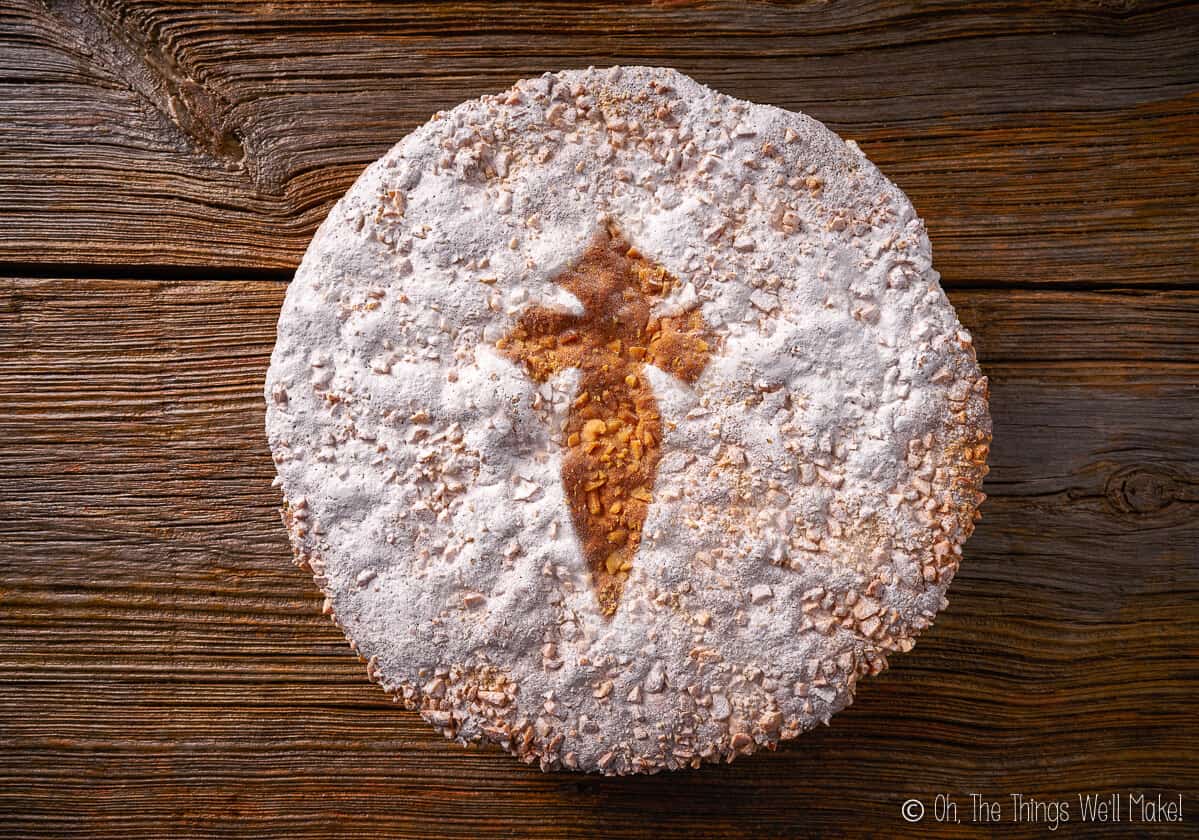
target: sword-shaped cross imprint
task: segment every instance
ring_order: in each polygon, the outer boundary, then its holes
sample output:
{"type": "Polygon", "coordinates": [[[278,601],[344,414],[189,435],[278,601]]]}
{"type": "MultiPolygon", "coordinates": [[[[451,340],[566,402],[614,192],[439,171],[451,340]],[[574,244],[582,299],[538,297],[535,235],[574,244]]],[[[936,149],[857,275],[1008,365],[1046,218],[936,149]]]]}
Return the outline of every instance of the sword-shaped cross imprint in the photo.
{"type": "Polygon", "coordinates": [[[696,380],[707,364],[711,342],[699,309],[663,317],[652,315],[653,305],[671,292],[678,280],[631,248],[615,229],[602,231],[581,258],[554,280],[583,304],[582,316],[536,305],[527,308],[509,334],[496,342],[497,349],[522,367],[535,382],[544,382],[565,369],[578,368],[581,372],[577,394],[567,414],[562,479],[573,523],[593,580],[597,599],[604,616],[614,616],[640,543],[661,454],[662,420],[643,366],[651,365],[689,384],[696,380]]]}

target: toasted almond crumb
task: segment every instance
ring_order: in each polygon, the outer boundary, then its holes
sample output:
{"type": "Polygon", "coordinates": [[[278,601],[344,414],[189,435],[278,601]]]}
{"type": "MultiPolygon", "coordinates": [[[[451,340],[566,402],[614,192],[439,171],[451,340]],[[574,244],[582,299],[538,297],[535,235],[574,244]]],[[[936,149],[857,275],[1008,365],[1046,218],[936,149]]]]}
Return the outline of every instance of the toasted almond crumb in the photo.
{"type": "Polygon", "coordinates": [[[607,425],[603,420],[597,419],[590,419],[584,425],[582,431],[582,440],[590,442],[597,440],[597,438],[605,434],[607,430],[607,425]]]}

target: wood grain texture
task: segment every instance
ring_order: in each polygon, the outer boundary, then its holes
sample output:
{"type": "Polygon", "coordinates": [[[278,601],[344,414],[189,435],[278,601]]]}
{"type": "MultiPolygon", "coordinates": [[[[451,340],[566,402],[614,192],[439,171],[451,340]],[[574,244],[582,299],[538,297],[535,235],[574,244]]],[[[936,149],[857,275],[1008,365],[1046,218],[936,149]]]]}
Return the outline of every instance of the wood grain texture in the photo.
{"type": "MultiPolygon", "coordinates": [[[[291,566],[276,512],[260,391],[285,284],[268,282],[28,279],[0,280],[0,421],[0,616],[0,832],[20,836],[122,836],[663,837],[781,837],[900,832],[899,803],[940,791],[1073,797],[1079,790],[1165,789],[1194,795],[1199,632],[1199,472],[1199,291],[1112,292],[960,290],[952,295],[992,378],[996,436],[985,514],[938,624],[886,674],[863,684],[856,705],[823,729],[773,753],[677,776],[608,780],[532,771],[495,752],[461,750],[385,699],[324,617],[313,584],[291,566]],[[1130,340],[1111,341],[1114,326],[1130,340]]],[[[1126,836],[1126,827],[1113,826],[1089,836],[1126,836]]]]}
{"type": "Polygon", "coordinates": [[[1194,282],[1193,220],[1199,213],[1199,186],[1193,163],[1199,151],[1199,6],[1169,2],[881,3],[866,0],[838,3],[413,3],[396,6],[349,2],[199,4],[86,0],[5,0],[0,21],[0,182],[1,260],[17,263],[194,265],[287,269],[294,268],[319,220],[365,166],[432,113],[546,70],[616,63],[670,64],[729,94],[808,112],[859,143],[928,217],[939,264],[950,285],[1056,284],[1078,288],[1183,285],[1194,282]]]}
{"type": "Polygon", "coordinates": [[[906,825],[898,810],[907,797],[1026,794],[1074,801],[1069,837],[1199,835],[1199,151],[1199,3],[1130,0],[558,3],[178,2],[127,0],[0,0],[0,837],[247,837],[594,838],[1045,836],[1046,825],[906,825]],[[649,778],[603,779],[528,770],[501,753],[457,748],[385,699],[320,610],[317,590],[289,561],[264,433],[261,388],[285,283],[319,221],[367,163],[436,111],[545,70],[617,63],[669,64],[728,94],[806,111],[852,139],[908,193],[928,223],[938,269],[991,377],[995,438],[984,515],[938,624],[884,674],[861,684],[856,705],[792,745],[727,766],[649,778]],[[1184,794],[1184,825],[1078,825],[1077,793],[1144,790],[1184,794]]]}

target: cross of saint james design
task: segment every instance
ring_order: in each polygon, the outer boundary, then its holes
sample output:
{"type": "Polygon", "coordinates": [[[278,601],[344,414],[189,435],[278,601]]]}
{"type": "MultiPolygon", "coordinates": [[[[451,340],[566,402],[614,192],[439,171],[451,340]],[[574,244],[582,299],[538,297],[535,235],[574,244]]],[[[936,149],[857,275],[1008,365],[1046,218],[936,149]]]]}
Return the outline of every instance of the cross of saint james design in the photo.
{"type": "Polygon", "coordinates": [[[509,334],[497,342],[497,349],[519,364],[534,381],[543,382],[567,368],[580,369],[578,391],[566,419],[562,478],[572,520],[593,580],[600,609],[608,617],[614,615],[641,539],[661,454],[662,422],[653,391],[643,372],[644,365],[653,365],[687,383],[694,383],[707,363],[710,345],[699,309],[661,318],[652,315],[653,303],[666,297],[678,282],[662,268],[646,260],[614,230],[603,231],[580,259],[554,280],[583,304],[582,316],[534,305],[527,308],[509,334]]]}

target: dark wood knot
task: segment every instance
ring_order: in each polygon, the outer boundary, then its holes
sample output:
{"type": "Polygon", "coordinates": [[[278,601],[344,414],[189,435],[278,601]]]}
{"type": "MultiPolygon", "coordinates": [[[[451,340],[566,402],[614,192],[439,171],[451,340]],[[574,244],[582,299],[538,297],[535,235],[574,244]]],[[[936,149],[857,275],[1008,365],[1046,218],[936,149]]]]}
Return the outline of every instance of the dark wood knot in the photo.
{"type": "Polygon", "coordinates": [[[1110,476],[1106,485],[1106,495],[1113,508],[1125,514],[1150,515],[1165,509],[1182,496],[1186,480],[1168,468],[1155,465],[1151,467],[1143,466],[1133,466],[1119,469],[1110,476]]]}

